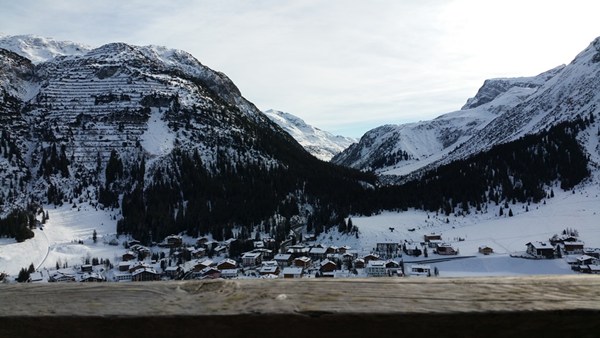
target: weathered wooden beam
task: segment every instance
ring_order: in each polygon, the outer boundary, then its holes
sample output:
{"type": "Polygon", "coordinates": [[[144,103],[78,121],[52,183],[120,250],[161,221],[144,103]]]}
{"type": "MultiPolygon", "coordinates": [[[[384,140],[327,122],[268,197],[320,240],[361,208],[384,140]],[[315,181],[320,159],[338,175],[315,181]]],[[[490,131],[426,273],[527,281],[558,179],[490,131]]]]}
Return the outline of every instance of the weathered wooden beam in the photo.
{"type": "Polygon", "coordinates": [[[0,337],[45,336],[129,336],[133,335],[156,336],[182,336],[191,335],[225,337],[245,336],[290,337],[322,335],[328,332],[345,336],[370,336],[381,333],[414,334],[434,334],[447,337],[500,337],[533,334],[549,337],[559,336],[597,337],[600,333],[600,278],[595,276],[547,276],[542,277],[462,278],[408,278],[261,280],[231,280],[135,283],[63,284],[18,284],[0,285],[0,337]]]}

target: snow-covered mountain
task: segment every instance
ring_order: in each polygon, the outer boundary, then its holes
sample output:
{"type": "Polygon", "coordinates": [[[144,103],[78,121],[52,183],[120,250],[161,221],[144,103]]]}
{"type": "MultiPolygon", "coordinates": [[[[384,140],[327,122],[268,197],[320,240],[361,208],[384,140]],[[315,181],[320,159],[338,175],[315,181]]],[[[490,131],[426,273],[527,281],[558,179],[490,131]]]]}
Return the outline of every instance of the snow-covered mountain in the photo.
{"type": "MultiPolygon", "coordinates": [[[[89,50],[77,44],[29,36],[3,37],[0,41],[0,178],[0,214],[31,204],[90,202],[101,206],[122,208],[123,216],[118,229],[149,241],[149,233],[158,240],[162,235],[185,230],[191,233],[221,232],[224,226],[257,224],[277,214],[285,219],[301,213],[304,217],[317,209],[315,203],[307,212],[291,205],[311,206],[311,199],[320,203],[328,200],[328,183],[351,189],[362,187],[350,172],[315,159],[288,134],[245,99],[227,76],[203,65],[187,52],[155,46],[134,46],[123,43],[112,43],[89,50]]],[[[336,204],[346,207],[347,203],[329,201],[328,208],[336,204]]]]}
{"type": "Polygon", "coordinates": [[[388,125],[376,128],[366,133],[357,144],[353,145],[332,159],[335,163],[363,170],[371,170],[384,175],[407,175],[423,168],[428,169],[482,152],[495,145],[513,141],[525,135],[537,133],[560,122],[599,113],[600,96],[600,38],[594,41],[568,65],[557,67],[534,77],[508,78],[487,80],[474,97],[469,99],[461,110],[443,115],[433,120],[399,125],[388,125]]]}
{"type": "Polygon", "coordinates": [[[289,113],[275,110],[268,110],[263,113],[287,132],[310,153],[314,156],[324,161],[329,161],[334,156],[350,146],[350,145],[358,141],[356,139],[333,134],[310,125],[300,118],[289,113]]]}
{"type": "Polygon", "coordinates": [[[58,56],[73,55],[82,55],[90,51],[91,47],[83,44],[67,41],[60,41],[50,38],[33,35],[22,35],[12,36],[0,35],[0,48],[6,49],[22,56],[26,58],[35,64],[48,61],[58,56]]]}

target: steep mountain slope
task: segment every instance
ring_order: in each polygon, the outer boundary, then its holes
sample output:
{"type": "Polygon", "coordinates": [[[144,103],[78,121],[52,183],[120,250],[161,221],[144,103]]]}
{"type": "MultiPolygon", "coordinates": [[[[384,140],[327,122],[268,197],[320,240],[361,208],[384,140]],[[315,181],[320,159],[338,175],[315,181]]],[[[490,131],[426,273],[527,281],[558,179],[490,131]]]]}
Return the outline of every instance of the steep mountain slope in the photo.
{"type": "Polygon", "coordinates": [[[3,161],[1,201],[4,212],[33,203],[74,203],[88,201],[107,207],[123,207],[123,218],[119,225],[119,232],[131,233],[146,241],[158,240],[166,234],[186,230],[190,233],[222,232],[224,226],[255,226],[275,216],[288,222],[292,216],[312,217],[318,214],[342,216],[350,206],[349,198],[363,189],[359,181],[374,182],[372,177],[324,163],[311,156],[292,138],[243,97],[233,83],[223,74],[209,69],[186,52],[153,46],[140,47],[115,42],[79,54],[59,55],[73,50],[68,43],[49,43],[26,37],[6,39],[12,47],[27,46],[16,53],[1,49],[2,65],[0,77],[2,92],[0,106],[3,161]],[[32,55],[49,57],[36,65],[24,57],[32,55]],[[343,186],[345,191],[327,192],[328,184],[343,186]]]}
{"type": "Polygon", "coordinates": [[[404,175],[441,159],[458,146],[465,142],[494,119],[520,104],[549,78],[554,77],[561,67],[530,78],[487,80],[475,98],[469,99],[469,103],[461,110],[443,115],[433,120],[399,125],[387,125],[370,130],[361,138],[360,142],[351,146],[346,150],[333,158],[332,162],[343,165],[363,170],[372,170],[381,174],[404,175]]]}
{"type": "Polygon", "coordinates": [[[421,172],[432,169],[440,165],[464,158],[489,149],[493,146],[515,140],[522,136],[539,132],[563,121],[569,121],[598,112],[598,102],[600,98],[600,40],[596,39],[567,66],[561,66],[531,78],[499,79],[487,80],[474,98],[469,99],[460,111],[440,116],[434,120],[397,126],[382,126],[366,133],[358,144],[351,147],[334,158],[332,162],[364,170],[374,170],[378,173],[392,175],[407,175],[416,171],[421,172]]]}
{"type": "Polygon", "coordinates": [[[324,161],[329,161],[334,156],[350,146],[350,145],[358,141],[352,138],[336,135],[330,133],[309,125],[304,121],[298,117],[288,113],[274,110],[268,110],[263,113],[287,132],[310,153],[314,156],[324,161]]]}

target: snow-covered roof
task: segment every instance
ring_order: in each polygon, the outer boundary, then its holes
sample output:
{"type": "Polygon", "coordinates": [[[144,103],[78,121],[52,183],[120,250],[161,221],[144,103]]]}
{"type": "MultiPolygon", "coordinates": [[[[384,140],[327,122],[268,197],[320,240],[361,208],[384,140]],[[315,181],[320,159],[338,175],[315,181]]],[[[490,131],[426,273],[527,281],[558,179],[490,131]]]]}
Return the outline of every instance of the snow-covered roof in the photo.
{"type": "Polygon", "coordinates": [[[275,266],[269,265],[264,265],[260,267],[259,270],[260,273],[276,273],[278,269],[278,267],[276,264],[275,266]]]}
{"type": "Polygon", "coordinates": [[[242,255],[242,259],[255,259],[260,257],[261,255],[261,253],[259,252],[247,252],[242,255]]]}
{"type": "Polygon", "coordinates": [[[367,268],[372,267],[385,267],[386,262],[381,260],[372,260],[367,263],[367,268]]]}
{"type": "Polygon", "coordinates": [[[274,259],[278,261],[281,260],[286,261],[290,259],[292,255],[290,254],[278,254],[274,256],[274,259]]]}
{"type": "Polygon", "coordinates": [[[592,260],[596,258],[588,255],[583,255],[578,257],[577,256],[577,261],[581,261],[592,260]]]}
{"type": "Polygon", "coordinates": [[[218,263],[217,265],[226,264],[237,265],[237,262],[236,261],[232,259],[227,258],[223,260],[218,263]]]}
{"type": "Polygon", "coordinates": [[[308,257],[304,256],[294,259],[297,260],[302,261],[306,263],[306,262],[310,262],[312,260],[308,257]]]}
{"type": "Polygon", "coordinates": [[[287,267],[283,269],[283,274],[286,275],[299,275],[303,273],[303,268],[299,267],[287,267]]]}
{"type": "Polygon", "coordinates": [[[548,242],[536,241],[532,242],[527,243],[527,245],[531,245],[536,249],[552,249],[553,251],[554,247],[548,242]]]}
{"type": "Polygon", "coordinates": [[[328,264],[333,264],[337,266],[338,265],[334,262],[327,259],[323,260],[320,264],[321,268],[322,267],[328,264]]]}
{"type": "Polygon", "coordinates": [[[318,247],[314,247],[310,249],[309,253],[314,254],[325,254],[327,250],[326,248],[318,247]]]}

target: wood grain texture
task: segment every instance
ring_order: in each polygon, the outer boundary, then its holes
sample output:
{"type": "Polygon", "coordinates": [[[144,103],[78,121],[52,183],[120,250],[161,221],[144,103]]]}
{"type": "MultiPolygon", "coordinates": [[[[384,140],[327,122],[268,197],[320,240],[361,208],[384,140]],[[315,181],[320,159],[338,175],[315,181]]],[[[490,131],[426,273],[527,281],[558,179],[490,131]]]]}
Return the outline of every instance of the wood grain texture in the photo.
{"type": "Polygon", "coordinates": [[[600,278],[595,276],[547,276],[543,277],[487,278],[406,278],[267,280],[226,280],[170,282],[85,284],[81,283],[45,284],[20,284],[0,285],[0,337],[23,336],[38,332],[33,328],[40,326],[52,332],[61,332],[59,328],[69,327],[73,329],[85,327],[88,336],[100,327],[114,329],[113,336],[143,324],[145,336],[184,336],[201,327],[220,332],[219,337],[231,337],[249,330],[261,330],[262,336],[280,336],[281,330],[288,331],[291,322],[304,329],[296,334],[289,332],[285,336],[303,336],[310,331],[316,334],[325,330],[340,330],[350,336],[357,334],[369,334],[368,328],[394,330],[402,326],[400,333],[434,333],[443,328],[449,334],[454,331],[457,337],[477,336],[484,334],[494,337],[512,330],[535,333],[548,328],[546,336],[578,332],[580,337],[590,330],[600,335],[600,278]]]}

